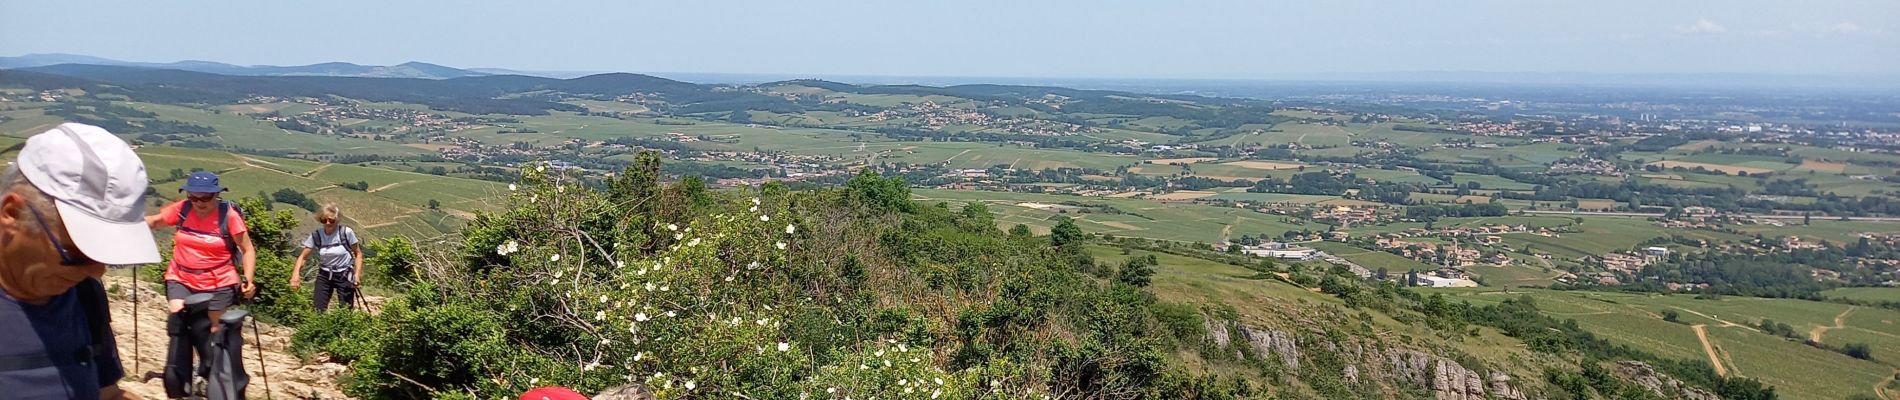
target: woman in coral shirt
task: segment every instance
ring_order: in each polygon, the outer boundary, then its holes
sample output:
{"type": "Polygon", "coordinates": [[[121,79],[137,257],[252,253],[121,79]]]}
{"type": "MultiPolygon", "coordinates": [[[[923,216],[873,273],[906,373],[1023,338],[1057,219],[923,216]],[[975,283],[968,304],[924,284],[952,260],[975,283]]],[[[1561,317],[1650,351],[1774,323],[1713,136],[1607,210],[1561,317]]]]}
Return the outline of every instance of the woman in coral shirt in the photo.
{"type": "Polygon", "coordinates": [[[173,255],[165,276],[169,310],[174,313],[183,309],[184,299],[193,294],[209,293],[214,296],[209,306],[211,320],[218,320],[240,293],[246,298],[253,297],[256,289],[254,284],[255,258],[254,248],[244,219],[237,208],[219,198],[220,193],[226,191],[212,172],[196,172],[189,176],[186,185],[180,190],[188,193],[188,199],[165,206],[157,214],[146,217],[148,225],[155,229],[165,226],[175,226],[173,255]],[[219,223],[218,216],[224,216],[224,223],[219,223]]]}

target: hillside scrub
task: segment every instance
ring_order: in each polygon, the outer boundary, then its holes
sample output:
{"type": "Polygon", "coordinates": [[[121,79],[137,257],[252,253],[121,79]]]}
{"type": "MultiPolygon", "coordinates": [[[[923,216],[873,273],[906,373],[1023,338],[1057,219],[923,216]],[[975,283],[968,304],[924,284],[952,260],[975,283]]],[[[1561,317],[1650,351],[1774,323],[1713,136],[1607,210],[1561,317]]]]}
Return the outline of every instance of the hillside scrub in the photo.
{"type": "Polygon", "coordinates": [[[841,189],[793,192],[772,184],[755,191],[714,192],[692,183],[660,185],[657,158],[643,158],[596,190],[566,175],[527,170],[502,212],[479,215],[465,230],[455,254],[410,257],[414,279],[396,278],[402,291],[379,316],[337,312],[306,320],[296,337],[298,350],[352,361],[347,391],[362,398],[488,398],[513,396],[533,386],[564,385],[589,393],[630,383],[644,385],[662,398],[999,398],[1052,397],[1119,398],[1227,398],[1251,396],[1254,387],[1240,379],[1201,375],[1168,364],[1167,354],[1196,348],[1204,336],[1193,307],[1162,304],[1139,287],[1080,273],[1094,262],[1075,245],[1055,247],[1045,238],[1000,233],[986,210],[915,205],[903,181],[866,172],[841,189]]]}

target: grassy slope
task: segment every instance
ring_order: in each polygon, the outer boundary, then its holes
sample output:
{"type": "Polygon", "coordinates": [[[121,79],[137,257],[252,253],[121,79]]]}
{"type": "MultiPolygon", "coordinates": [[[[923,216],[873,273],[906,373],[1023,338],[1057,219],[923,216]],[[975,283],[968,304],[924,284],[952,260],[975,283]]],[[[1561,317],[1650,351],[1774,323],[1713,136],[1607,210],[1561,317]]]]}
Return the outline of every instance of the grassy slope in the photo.
{"type": "MultiPolygon", "coordinates": [[[[1510,295],[1488,289],[1435,289],[1456,299],[1485,305],[1522,294],[1535,296],[1539,308],[1558,318],[1574,318],[1586,328],[1612,340],[1672,357],[1699,360],[1709,359],[1688,325],[1704,323],[1713,343],[1732,372],[1774,385],[1785,398],[1842,398],[1859,393],[1872,394],[1872,385],[1883,378],[1889,366],[1857,359],[1755,331],[1747,326],[1765,318],[1789,324],[1803,335],[1815,326],[1832,325],[1833,317],[1846,309],[1846,305],[1798,300],[1730,297],[1719,300],[1697,300],[1691,296],[1533,290],[1513,290],[1510,295]],[[1665,310],[1676,310],[1682,323],[1663,322],[1661,314],[1665,310]]],[[[1828,331],[1823,342],[1839,346],[1852,340],[1869,341],[1873,349],[1900,347],[1900,327],[1880,321],[1900,320],[1900,312],[1859,308],[1849,317],[1846,329],[1828,331]]]]}

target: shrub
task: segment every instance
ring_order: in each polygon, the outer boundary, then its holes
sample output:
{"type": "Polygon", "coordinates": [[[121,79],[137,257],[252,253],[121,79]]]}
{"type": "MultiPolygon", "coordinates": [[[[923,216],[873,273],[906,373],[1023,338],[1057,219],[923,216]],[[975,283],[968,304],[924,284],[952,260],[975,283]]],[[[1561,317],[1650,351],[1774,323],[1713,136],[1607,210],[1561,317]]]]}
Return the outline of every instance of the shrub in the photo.
{"type": "Polygon", "coordinates": [[[382,328],[371,315],[361,311],[346,309],[340,309],[314,315],[298,325],[292,337],[292,350],[301,357],[309,358],[318,353],[324,353],[329,355],[330,360],[342,363],[348,363],[361,359],[377,350],[382,328]]]}

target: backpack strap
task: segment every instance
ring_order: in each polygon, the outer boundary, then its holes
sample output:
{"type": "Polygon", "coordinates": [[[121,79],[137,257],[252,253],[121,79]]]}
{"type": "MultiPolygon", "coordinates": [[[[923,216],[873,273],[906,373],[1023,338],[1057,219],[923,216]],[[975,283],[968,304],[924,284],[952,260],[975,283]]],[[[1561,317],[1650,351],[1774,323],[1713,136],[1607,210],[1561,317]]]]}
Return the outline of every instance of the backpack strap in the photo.
{"type": "Polygon", "coordinates": [[[229,202],[220,200],[218,210],[217,220],[219,229],[219,235],[223,238],[230,256],[230,263],[235,266],[239,265],[240,251],[230,231],[228,220],[228,215],[232,206],[229,202]]]}
{"type": "Polygon", "coordinates": [[[36,354],[9,356],[0,356],[0,371],[26,370],[93,362],[96,356],[113,354],[113,346],[109,344],[112,333],[110,326],[110,316],[105,292],[102,284],[97,279],[86,279],[76,286],[81,307],[86,319],[91,339],[88,345],[71,352],[51,351],[36,354]]]}

